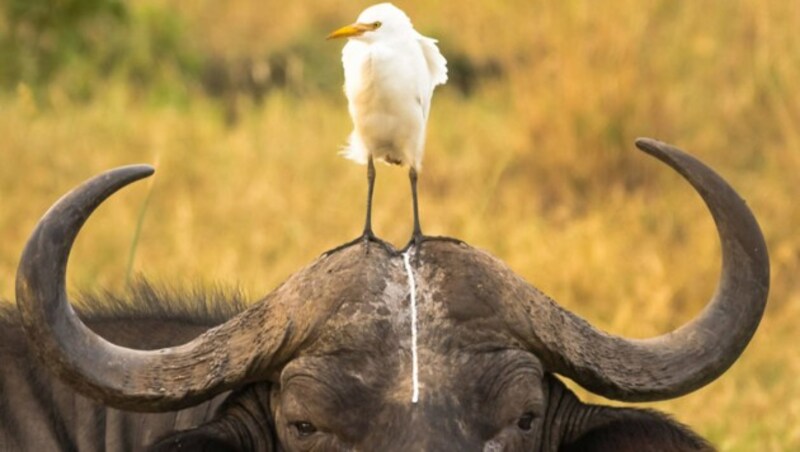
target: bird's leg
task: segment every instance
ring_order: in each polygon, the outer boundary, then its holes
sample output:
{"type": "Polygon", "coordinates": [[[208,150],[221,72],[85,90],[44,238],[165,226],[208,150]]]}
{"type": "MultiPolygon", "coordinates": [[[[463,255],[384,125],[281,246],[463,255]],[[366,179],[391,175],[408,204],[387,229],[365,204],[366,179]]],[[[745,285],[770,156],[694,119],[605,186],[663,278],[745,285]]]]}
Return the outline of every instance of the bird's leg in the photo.
{"type": "Polygon", "coordinates": [[[413,210],[413,224],[412,241],[416,247],[419,245],[423,236],[420,224],[419,215],[417,185],[418,175],[414,166],[411,166],[409,173],[409,177],[411,185],[413,210]]]}
{"type": "Polygon", "coordinates": [[[419,263],[419,258],[420,246],[425,239],[421,229],[419,217],[418,200],[417,185],[418,175],[414,166],[411,166],[409,173],[409,177],[412,195],[413,215],[413,229],[412,236],[409,242],[401,252],[405,253],[413,246],[415,250],[414,259],[415,263],[419,263]]]}
{"type": "MultiPolygon", "coordinates": [[[[368,157],[367,170],[368,189],[365,224],[363,233],[360,239],[366,242],[375,242],[381,246],[390,254],[396,254],[395,250],[391,245],[377,237],[372,230],[372,204],[376,174],[373,157],[371,153],[368,157]]],[[[369,246],[367,246],[366,251],[368,254],[369,250],[369,246]]]]}
{"type": "Polygon", "coordinates": [[[375,178],[376,176],[373,157],[370,153],[368,157],[367,171],[368,189],[367,195],[366,216],[364,229],[362,237],[368,239],[374,239],[375,236],[372,230],[371,222],[372,220],[372,202],[374,190],[375,178]]]}
{"type": "Polygon", "coordinates": [[[415,259],[418,259],[420,247],[423,242],[436,240],[437,241],[445,241],[460,244],[464,243],[460,240],[451,237],[431,236],[427,236],[422,233],[419,217],[418,198],[417,186],[418,176],[416,169],[412,166],[409,171],[409,176],[412,194],[413,214],[413,230],[411,239],[407,245],[403,248],[402,252],[405,252],[413,246],[416,250],[415,259]]]}
{"type": "Polygon", "coordinates": [[[365,223],[363,232],[361,236],[353,240],[329,250],[322,255],[326,256],[329,255],[358,243],[366,242],[366,253],[369,253],[369,242],[374,242],[380,245],[391,255],[395,254],[396,250],[388,243],[382,240],[375,235],[372,229],[371,222],[372,218],[372,203],[374,188],[376,174],[372,155],[370,154],[368,158],[367,169],[367,177],[368,185],[365,223]]]}

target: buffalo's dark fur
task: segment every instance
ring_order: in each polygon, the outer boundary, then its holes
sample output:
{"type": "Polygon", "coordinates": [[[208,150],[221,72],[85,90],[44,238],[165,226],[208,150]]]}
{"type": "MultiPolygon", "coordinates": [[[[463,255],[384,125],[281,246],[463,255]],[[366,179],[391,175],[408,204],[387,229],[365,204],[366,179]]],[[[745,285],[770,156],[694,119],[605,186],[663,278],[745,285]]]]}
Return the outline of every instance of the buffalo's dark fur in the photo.
{"type": "Polygon", "coordinates": [[[168,318],[172,321],[177,321],[201,325],[218,325],[247,308],[247,297],[241,289],[219,286],[209,288],[198,285],[188,288],[177,288],[165,285],[156,285],[145,279],[138,278],[122,293],[106,290],[90,292],[85,291],[78,294],[76,300],[79,312],[83,312],[94,320],[131,319],[159,319],[168,318]]]}

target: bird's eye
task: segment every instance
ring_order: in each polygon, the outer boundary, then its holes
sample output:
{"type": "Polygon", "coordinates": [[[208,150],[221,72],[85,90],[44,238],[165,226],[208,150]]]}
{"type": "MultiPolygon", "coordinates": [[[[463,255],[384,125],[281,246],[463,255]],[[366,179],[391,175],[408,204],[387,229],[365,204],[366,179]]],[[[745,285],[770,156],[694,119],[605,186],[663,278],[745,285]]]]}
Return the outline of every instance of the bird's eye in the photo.
{"type": "Polygon", "coordinates": [[[377,21],[372,24],[375,30],[381,27],[383,22],[377,21]]]}
{"type": "Polygon", "coordinates": [[[535,418],[535,414],[531,412],[527,412],[521,416],[518,420],[517,425],[521,430],[526,431],[531,431],[532,423],[535,418]]]}
{"type": "Polygon", "coordinates": [[[317,432],[317,428],[312,423],[305,421],[300,421],[296,422],[291,422],[290,426],[296,435],[300,438],[305,438],[317,432]]]}

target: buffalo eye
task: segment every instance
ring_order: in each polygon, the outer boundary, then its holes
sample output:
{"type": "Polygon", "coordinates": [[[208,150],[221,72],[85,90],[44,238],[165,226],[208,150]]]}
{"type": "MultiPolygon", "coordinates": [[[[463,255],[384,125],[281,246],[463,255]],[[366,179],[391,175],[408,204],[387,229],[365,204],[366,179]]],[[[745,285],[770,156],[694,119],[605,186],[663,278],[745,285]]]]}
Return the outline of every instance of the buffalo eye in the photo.
{"type": "Polygon", "coordinates": [[[517,426],[524,431],[530,431],[535,415],[531,412],[527,412],[520,417],[517,422],[517,426]]]}
{"type": "Polygon", "coordinates": [[[293,430],[297,436],[301,438],[305,438],[317,432],[319,430],[312,423],[305,421],[299,421],[297,422],[292,422],[290,425],[293,430]]]}

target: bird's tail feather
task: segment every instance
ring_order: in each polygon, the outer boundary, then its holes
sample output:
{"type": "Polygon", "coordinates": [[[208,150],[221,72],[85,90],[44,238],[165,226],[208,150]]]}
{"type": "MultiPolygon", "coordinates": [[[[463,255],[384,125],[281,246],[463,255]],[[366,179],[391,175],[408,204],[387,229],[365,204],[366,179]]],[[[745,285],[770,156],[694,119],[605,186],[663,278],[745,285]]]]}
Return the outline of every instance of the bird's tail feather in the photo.
{"type": "Polygon", "coordinates": [[[368,157],[368,151],[354,130],[350,135],[347,144],[340,149],[340,155],[355,162],[363,165],[367,163],[368,157]]]}

